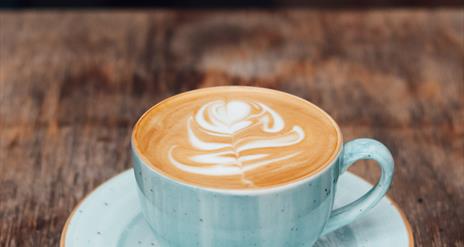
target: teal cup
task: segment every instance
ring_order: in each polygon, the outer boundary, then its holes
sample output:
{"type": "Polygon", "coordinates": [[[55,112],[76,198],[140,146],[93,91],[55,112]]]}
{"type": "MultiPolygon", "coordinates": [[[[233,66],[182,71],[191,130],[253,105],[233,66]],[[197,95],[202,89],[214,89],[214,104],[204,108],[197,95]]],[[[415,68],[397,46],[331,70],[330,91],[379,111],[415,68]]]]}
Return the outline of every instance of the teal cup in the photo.
{"type": "Polygon", "coordinates": [[[135,146],[132,138],[132,158],[142,212],[146,221],[151,227],[156,238],[166,246],[248,247],[254,246],[277,247],[312,246],[321,236],[350,223],[376,205],[385,195],[391,183],[394,167],[394,161],[388,149],[377,140],[362,138],[347,142],[325,168],[309,177],[288,184],[256,190],[234,190],[207,188],[186,183],[166,176],[155,169],[145,160],[135,146]],[[333,210],[333,205],[338,177],[358,160],[375,160],[381,169],[380,179],[374,187],[360,198],[340,208],[333,210]]]}

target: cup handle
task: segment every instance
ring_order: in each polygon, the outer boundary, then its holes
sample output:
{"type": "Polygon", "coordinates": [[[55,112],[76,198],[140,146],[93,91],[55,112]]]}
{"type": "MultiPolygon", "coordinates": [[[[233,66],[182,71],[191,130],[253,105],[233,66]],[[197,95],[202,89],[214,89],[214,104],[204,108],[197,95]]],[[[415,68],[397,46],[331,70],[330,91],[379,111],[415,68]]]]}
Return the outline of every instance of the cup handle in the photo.
{"type": "Polygon", "coordinates": [[[391,183],[394,169],[394,163],[393,158],[389,150],[381,143],[375,140],[367,138],[360,138],[349,142],[344,145],[344,149],[340,163],[339,175],[348,170],[346,169],[359,160],[375,160],[381,169],[381,176],[376,185],[361,197],[354,201],[340,208],[333,210],[330,215],[329,219],[323,231],[322,235],[329,233],[337,229],[350,223],[377,204],[385,195],[391,183]]]}

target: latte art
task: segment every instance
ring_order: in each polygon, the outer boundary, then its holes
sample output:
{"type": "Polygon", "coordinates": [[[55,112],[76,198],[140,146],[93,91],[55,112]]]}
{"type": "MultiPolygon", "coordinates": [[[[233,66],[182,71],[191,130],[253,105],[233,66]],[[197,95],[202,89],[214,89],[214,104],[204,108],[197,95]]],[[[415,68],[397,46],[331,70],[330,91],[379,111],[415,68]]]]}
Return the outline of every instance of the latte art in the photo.
{"type": "MultiPolygon", "coordinates": [[[[278,113],[264,103],[252,101],[248,102],[235,100],[227,102],[222,99],[204,104],[193,116],[187,119],[187,124],[188,139],[194,152],[192,156],[187,158],[189,162],[182,162],[176,159],[176,145],[172,146],[169,151],[169,161],[178,168],[186,172],[215,176],[236,175],[249,171],[277,162],[282,162],[298,155],[301,151],[295,151],[288,154],[274,155],[275,148],[291,146],[301,142],[305,136],[303,129],[297,125],[292,126],[289,131],[284,131],[285,121],[278,113]],[[203,135],[210,139],[216,139],[216,141],[203,140],[203,135]],[[258,135],[254,135],[257,129],[261,130],[258,135]]],[[[252,183],[245,178],[243,182],[252,183]]]]}
{"type": "Polygon", "coordinates": [[[151,108],[136,124],[133,135],[133,144],[144,159],[156,170],[170,177],[192,184],[213,188],[236,189],[263,188],[292,182],[309,176],[323,169],[336,155],[340,148],[341,139],[339,131],[333,120],[319,108],[297,97],[273,90],[247,87],[218,87],[193,91],[170,98],[151,108]]]}

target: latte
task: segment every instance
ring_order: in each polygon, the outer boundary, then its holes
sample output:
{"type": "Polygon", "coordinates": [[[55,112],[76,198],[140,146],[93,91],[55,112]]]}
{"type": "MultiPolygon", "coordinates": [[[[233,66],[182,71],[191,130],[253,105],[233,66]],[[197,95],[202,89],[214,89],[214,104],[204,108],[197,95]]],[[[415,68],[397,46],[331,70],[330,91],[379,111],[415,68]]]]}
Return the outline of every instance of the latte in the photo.
{"type": "Polygon", "coordinates": [[[133,134],[133,145],[147,163],[162,174],[186,183],[205,187],[227,189],[243,189],[266,188],[289,183],[308,177],[322,170],[335,158],[341,147],[341,134],[335,122],[324,112],[314,105],[298,97],[270,89],[236,86],[199,89],[168,98],[147,111],[136,124],[133,134]]]}

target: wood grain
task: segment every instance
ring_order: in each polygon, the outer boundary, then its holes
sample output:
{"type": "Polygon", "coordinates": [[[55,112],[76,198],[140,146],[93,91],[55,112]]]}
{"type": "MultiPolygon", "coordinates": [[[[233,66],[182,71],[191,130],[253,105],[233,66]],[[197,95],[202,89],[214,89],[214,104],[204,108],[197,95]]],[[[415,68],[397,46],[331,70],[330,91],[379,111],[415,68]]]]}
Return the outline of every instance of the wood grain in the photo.
{"type": "MultiPolygon", "coordinates": [[[[464,246],[464,9],[409,10],[341,11],[280,10],[276,11],[156,11],[0,12],[0,246],[57,246],[61,229],[70,211],[88,192],[107,179],[131,166],[128,152],[131,126],[148,107],[168,96],[194,88],[226,84],[262,86],[286,91],[314,102],[331,114],[339,123],[347,140],[362,136],[377,138],[391,148],[396,160],[395,179],[389,194],[401,207],[411,222],[417,246],[464,246]]],[[[372,182],[376,181],[378,169],[367,161],[354,167],[354,172],[372,182]]]]}

